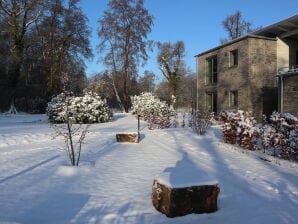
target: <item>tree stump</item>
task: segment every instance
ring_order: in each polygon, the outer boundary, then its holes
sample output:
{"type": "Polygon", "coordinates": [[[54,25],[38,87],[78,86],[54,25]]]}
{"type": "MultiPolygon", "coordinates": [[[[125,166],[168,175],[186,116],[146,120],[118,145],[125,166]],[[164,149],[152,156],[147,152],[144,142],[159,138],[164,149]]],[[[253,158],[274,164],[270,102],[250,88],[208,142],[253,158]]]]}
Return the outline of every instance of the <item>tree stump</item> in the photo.
{"type": "Polygon", "coordinates": [[[124,142],[135,143],[139,143],[139,134],[137,133],[118,133],[117,135],[116,133],[116,138],[117,142],[124,142]]]}
{"type": "Polygon", "coordinates": [[[202,183],[200,185],[192,186],[178,187],[172,186],[168,186],[162,179],[161,181],[155,178],[153,183],[152,192],[152,202],[155,208],[162,213],[169,217],[183,216],[188,214],[195,213],[209,213],[217,211],[217,200],[220,190],[219,186],[216,182],[202,183]]]}

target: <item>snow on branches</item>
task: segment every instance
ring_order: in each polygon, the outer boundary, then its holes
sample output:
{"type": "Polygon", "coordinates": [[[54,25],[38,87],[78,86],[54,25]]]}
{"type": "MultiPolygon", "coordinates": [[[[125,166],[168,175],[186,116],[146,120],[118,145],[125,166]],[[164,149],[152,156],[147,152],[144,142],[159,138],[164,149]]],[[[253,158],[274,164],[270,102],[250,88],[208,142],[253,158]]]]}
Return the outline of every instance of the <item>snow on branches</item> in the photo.
{"type": "Polygon", "coordinates": [[[255,120],[250,113],[242,111],[223,111],[221,114],[221,120],[224,122],[223,127],[223,138],[224,142],[232,144],[237,144],[244,148],[251,150],[259,149],[269,154],[286,159],[294,160],[298,161],[298,119],[290,113],[283,113],[273,112],[269,119],[264,118],[263,124],[257,124],[255,120]]]}
{"type": "Polygon", "coordinates": [[[204,135],[207,131],[212,123],[211,122],[211,118],[215,117],[213,113],[209,115],[203,114],[198,111],[197,111],[193,113],[192,113],[189,120],[189,127],[191,127],[195,133],[196,133],[199,135],[204,135]]]}
{"type": "Polygon", "coordinates": [[[223,138],[224,142],[232,144],[238,144],[242,147],[247,149],[254,150],[255,148],[255,142],[257,135],[256,121],[252,116],[250,112],[245,112],[240,110],[238,111],[225,111],[221,112],[220,117],[221,115],[221,120],[224,122],[223,127],[223,138]]]}
{"type": "Polygon", "coordinates": [[[74,97],[65,92],[55,97],[48,103],[47,112],[51,126],[55,130],[56,134],[53,138],[59,137],[63,137],[65,145],[62,149],[66,152],[68,158],[72,166],[78,166],[79,164],[82,146],[83,143],[89,128],[90,124],[95,123],[107,122],[111,120],[112,114],[110,110],[106,104],[96,93],[88,92],[84,96],[80,97],[74,97]]]}
{"type": "Polygon", "coordinates": [[[48,103],[47,112],[48,117],[50,122],[55,123],[65,123],[66,120],[71,120],[72,123],[83,123],[87,124],[96,123],[101,123],[111,121],[112,117],[112,112],[104,101],[95,93],[91,92],[87,92],[84,96],[80,97],[73,97],[66,93],[62,93],[57,96],[52,98],[52,100],[48,103]]]}
{"type": "Polygon", "coordinates": [[[260,134],[263,144],[264,151],[266,150],[272,154],[286,159],[298,160],[298,121],[297,117],[296,117],[291,114],[287,113],[283,113],[273,112],[268,121],[264,121],[261,129],[260,134]]]}
{"type": "Polygon", "coordinates": [[[172,126],[172,118],[176,115],[175,111],[172,107],[167,105],[166,102],[161,101],[154,95],[152,93],[146,92],[147,93],[143,93],[139,96],[132,96],[131,99],[132,104],[131,111],[132,114],[140,115],[143,120],[148,121],[148,126],[150,129],[157,128],[161,129],[166,128],[168,128],[172,126]]]}

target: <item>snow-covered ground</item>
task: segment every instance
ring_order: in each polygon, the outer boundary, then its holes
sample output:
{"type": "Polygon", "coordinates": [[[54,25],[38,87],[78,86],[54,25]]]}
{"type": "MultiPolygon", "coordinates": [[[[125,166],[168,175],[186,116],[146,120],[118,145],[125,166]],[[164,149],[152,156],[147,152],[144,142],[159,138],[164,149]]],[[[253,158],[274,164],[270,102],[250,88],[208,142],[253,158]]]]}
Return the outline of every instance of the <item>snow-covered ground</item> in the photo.
{"type": "Polygon", "coordinates": [[[91,132],[87,136],[86,143],[83,148],[80,166],[74,168],[69,166],[64,152],[57,150],[64,142],[60,139],[51,140],[53,132],[47,124],[45,115],[17,115],[12,117],[0,115],[0,223],[44,224],[49,223],[59,224],[72,223],[151,223],[155,224],[162,223],[205,223],[249,224],[254,223],[278,224],[297,223],[298,217],[298,181],[297,164],[282,162],[278,164],[274,161],[268,162],[260,159],[258,155],[246,152],[233,146],[225,144],[220,141],[220,129],[215,127],[210,130],[206,136],[197,136],[189,129],[183,128],[149,131],[142,122],[142,139],[139,144],[117,143],[115,137],[115,133],[135,131],[137,124],[136,119],[130,115],[116,114],[115,121],[109,123],[92,125],[91,132]],[[177,218],[168,218],[155,210],[151,202],[151,190],[154,177],[163,172],[167,172],[170,182],[181,184],[192,182],[215,181],[219,183],[221,190],[219,197],[219,210],[214,213],[197,215],[193,214],[177,218]]]}

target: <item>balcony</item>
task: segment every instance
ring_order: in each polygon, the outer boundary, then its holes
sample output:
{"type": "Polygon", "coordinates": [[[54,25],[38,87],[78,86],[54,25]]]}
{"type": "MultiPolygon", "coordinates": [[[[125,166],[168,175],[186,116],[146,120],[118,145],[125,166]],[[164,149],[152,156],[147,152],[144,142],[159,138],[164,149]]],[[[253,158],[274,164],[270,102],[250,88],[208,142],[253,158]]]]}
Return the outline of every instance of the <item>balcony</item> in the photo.
{"type": "Polygon", "coordinates": [[[298,73],[298,65],[296,65],[289,67],[285,67],[278,69],[278,76],[291,75],[297,75],[298,73]]]}

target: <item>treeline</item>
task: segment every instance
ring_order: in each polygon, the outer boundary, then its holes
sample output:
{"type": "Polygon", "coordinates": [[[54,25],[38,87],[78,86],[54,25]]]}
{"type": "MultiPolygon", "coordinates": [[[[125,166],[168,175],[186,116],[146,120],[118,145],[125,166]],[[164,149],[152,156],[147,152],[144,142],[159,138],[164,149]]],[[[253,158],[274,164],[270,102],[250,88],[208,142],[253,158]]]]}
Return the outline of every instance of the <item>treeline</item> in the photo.
{"type": "Polygon", "coordinates": [[[101,97],[106,99],[110,106],[127,112],[131,105],[130,97],[145,92],[151,92],[175,107],[189,107],[194,106],[195,92],[195,76],[185,64],[184,59],[186,53],[183,41],[160,43],[146,38],[152,29],[154,18],[144,6],[144,0],[110,0],[108,6],[103,15],[98,21],[98,35],[100,39],[98,46],[98,56],[105,67],[102,71],[90,78],[86,78],[84,61],[89,59],[93,56],[89,41],[91,32],[86,15],[82,11],[79,0],[1,0],[0,6],[0,112],[11,111],[21,111],[37,113],[45,112],[46,105],[52,97],[59,94],[64,90],[70,91],[77,95],[82,94],[84,89],[96,91],[101,97]],[[144,66],[149,57],[147,53],[155,48],[158,49],[157,63],[164,78],[161,82],[156,79],[157,75],[150,71],[139,74],[139,66],[144,66]]]}
{"type": "Polygon", "coordinates": [[[18,110],[30,112],[44,112],[46,104],[53,95],[60,93],[63,85],[63,76],[67,77],[68,83],[71,84],[70,88],[76,91],[81,91],[86,82],[84,59],[90,58],[92,54],[89,44],[90,29],[87,24],[87,18],[83,13],[76,0],[1,0],[0,5],[0,86],[1,91],[0,98],[0,111],[7,111],[10,107],[15,105],[18,110]]]}
{"type": "MultiPolygon", "coordinates": [[[[166,102],[170,105],[172,105],[172,95],[170,84],[166,78],[162,82],[157,82],[157,75],[151,71],[145,70],[143,74],[132,79],[130,81],[129,95],[131,96],[140,95],[141,93],[150,92],[157,96],[161,100],[166,102]]],[[[121,97],[123,94],[123,88],[121,88],[122,80],[120,79],[112,80],[111,75],[107,69],[106,71],[99,73],[88,79],[88,84],[86,88],[87,91],[92,91],[97,93],[103,98],[107,100],[107,102],[111,108],[116,108],[120,109],[119,102],[117,98],[116,91],[121,97]]],[[[187,73],[182,75],[179,79],[177,86],[176,101],[174,105],[177,108],[195,108],[196,90],[196,77],[194,73],[187,73]]]]}

